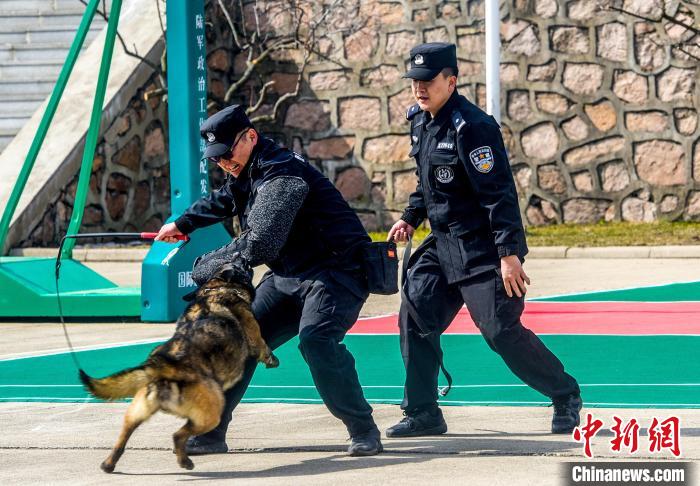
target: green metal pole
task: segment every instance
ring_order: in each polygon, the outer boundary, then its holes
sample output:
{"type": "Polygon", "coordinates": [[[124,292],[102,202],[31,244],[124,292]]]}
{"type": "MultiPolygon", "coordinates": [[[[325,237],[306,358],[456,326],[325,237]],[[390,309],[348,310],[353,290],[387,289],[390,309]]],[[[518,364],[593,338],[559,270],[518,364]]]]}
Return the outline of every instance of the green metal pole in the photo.
{"type": "MultiPolygon", "coordinates": [[[[168,0],[166,9],[167,19],[166,43],[167,47],[168,113],[171,202],[172,215],[167,221],[172,221],[181,214],[194,202],[209,193],[208,164],[200,160],[204,149],[204,142],[199,135],[199,127],[207,117],[207,74],[204,0],[168,0]]],[[[202,254],[224,245],[232,240],[223,225],[215,224],[191,233],[191,242],[173,254],[173,245],[155,241],[142,265],[142,283],[141,288],[142,308],[141,319],[146,322],[175,321],[186,305],[181,297],[193,290],[195,285],[191,278],[193,261],[202,254]]]]}
{"type": "MultiPolygon", "coordinates": [[[[93,105],[89,129],[86,139],[73,209],[67,234],[75,234],[80,230],[89,186],[89,181],[100,128],[104,101],[120,13],[122,0],[113,0],[108,23],[105,42],[93,105]]],[[[63,247],[61,258],[71,258],[75,240],[70,238],[63,247]]]]}
{"type": "Polygon", "coordinates": [[[88,32],[100,0],[91,0],[84,13],[79,27],[46,108],[35,135],[31,146],[0,221],[0,254],[4,254],[4,248],[10,225],[20,198],[22,194],[34,165],[39,152],[42,146],[47,132],[53,118],[88,32]]]}

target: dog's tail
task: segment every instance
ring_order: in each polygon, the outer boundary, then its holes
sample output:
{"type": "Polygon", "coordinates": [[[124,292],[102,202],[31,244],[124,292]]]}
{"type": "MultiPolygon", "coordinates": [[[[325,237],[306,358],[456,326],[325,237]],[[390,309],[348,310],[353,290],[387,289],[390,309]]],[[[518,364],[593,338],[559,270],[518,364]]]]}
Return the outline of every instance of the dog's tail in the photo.
{"type": "Polygon", "coordinates": [[[79,371],[80,380],[88,391],[97,398],[111,400],[129,397],[133,397],[135,393],[150,381],[145,368],[143,365],[138,367],[126,369],[106,377],[99,379],[92,378],[81,369],[79,371]]]}

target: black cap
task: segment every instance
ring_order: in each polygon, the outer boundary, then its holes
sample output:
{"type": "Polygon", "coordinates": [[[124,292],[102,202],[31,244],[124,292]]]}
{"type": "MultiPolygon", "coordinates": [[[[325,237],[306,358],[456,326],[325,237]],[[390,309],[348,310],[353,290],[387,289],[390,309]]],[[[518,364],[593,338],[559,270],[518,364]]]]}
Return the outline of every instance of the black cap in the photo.
{"type": "Polygon", "coordinates": [[[236,135],[246,128],[253,126],[246,114],[244,108],[239,105],[233,105],[223,109],[210,117],[200,126],[200,134],[207,143],[202,159],[224,155],[230,149],[234,142],[236,135]]]}
{"type": "Polygon", "coordinates": [[[421,44],[410,50],[411,68],[403,77],[413,79],[426,81],[434,79],[441,71],[443,68],[450,67],[457,69],[456,45],[452,44],[438,42],[421,44]]]}

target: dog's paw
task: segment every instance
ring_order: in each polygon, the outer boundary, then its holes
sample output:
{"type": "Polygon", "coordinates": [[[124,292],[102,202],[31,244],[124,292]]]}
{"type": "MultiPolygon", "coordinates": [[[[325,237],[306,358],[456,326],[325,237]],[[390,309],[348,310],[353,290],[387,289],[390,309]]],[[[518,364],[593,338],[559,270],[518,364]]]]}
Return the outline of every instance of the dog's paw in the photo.
{"type": "Polygon", "coordinates": [[[265,360],[264,362],[266,366],[266,368],[275,368],[279,366],[279,361],[277,357],[273,354],[270,354],[265,360]]]}
{"type": "Polygon", "coordinates": [[[111,473],[114,471],[115,467],[115,465],[107,462],[106,461],[101,463],[100,468],[106,473],[111,473]]]}
{"type": "Polygon", "coordinates": [[[178,462],[180,466],[181,467],[185,469],[190,470],[194,469],[194,464],[191,459],[187,458],[186,458],[178,462]]]}

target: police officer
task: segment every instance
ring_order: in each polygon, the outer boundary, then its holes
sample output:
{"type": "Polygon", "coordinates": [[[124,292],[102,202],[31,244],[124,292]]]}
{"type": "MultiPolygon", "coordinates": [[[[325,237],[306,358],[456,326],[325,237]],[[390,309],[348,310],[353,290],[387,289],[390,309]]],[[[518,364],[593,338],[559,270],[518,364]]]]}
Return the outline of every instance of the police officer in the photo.
{"type": "Polygon", "coordinates": [[[437,404],[437,378],[442,359],[439,338],[464,303],[489,346],[500,355],[512,372],[531,387],[552,399],[554,404],[552,433],[570,433],[578,423],[581,401],[577,381],[565,372],[561,363],[530,330],[523,327],[520,321],[528,279],[521,265],[528,250],[518,206],[518,200],[506,152],[497,122],[457,92],[457,62],[455,44],[429,43],[414,47],[410,53],[410,69],[404,77],[412,79],[412,91],[417,103],[408,109],[407,116],[411,123],[411,156],[415,157],[419,182],[401,218],[390,230],[389,238],[404,242],[427,217],[432,232],[411,257],[404,284],[399,318],[402,354],[406,370],[405,394],[402,406],[405,418],[386,431],[387,438],[443,434],[448,427],[437,404]]]}
{"type": "MultiPolygon", "coordinates": [[[[192,278],[199,285],[207,281],[222,264],[231,262],[245,268],[266,264],[270,269],[257,287],[252,309],[259,323],[263,337],[273,350],[299,334],[299,348],[310,369],[315,384],[324,402],[332,414],[343,421],[352,440],[347,452],[356,456],[374,455],[382,451],[379,432],[372,417],[372,410],[363,395],[351,354],[341,342],[357,318],[368,293],[355,252],[370,240],[359,219],[330,181],[298,154],[281,147],[255,130],[242,107],[235,105],[224,109],[207,119],[201,127],[201,135],[206,141],[205,158],[219,165],[228,175],[223,187],[196,202],[175,221],[162,227],[156,240],[173,241],[174,236],[187,233],[238,214],[243,232],[228,245],[204,255],[195,261],[192,278]]],[[[226,393],[226,404],[219,425],[209,433],[190,439],[187,451],[192,454],[221,453],[228,451],[225,435],[234,408],[240,401],[252,377],[256,363],[250,360],[242,381],[226,393]]]]}

